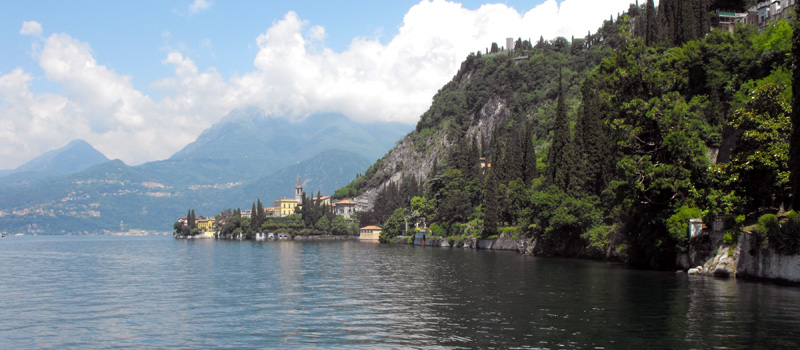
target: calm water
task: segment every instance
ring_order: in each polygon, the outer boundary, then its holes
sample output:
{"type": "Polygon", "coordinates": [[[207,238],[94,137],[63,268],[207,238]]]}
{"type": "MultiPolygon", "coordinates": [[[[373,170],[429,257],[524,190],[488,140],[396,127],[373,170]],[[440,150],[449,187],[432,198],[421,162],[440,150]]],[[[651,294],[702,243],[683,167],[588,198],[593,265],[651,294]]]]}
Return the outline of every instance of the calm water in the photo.
{"type": "Polygon", "coordinates": [[[8,237],[0,239],[0,349],[39,348],[427,348],[595,348],[618,349],[649,348],[800,348],[800,288],[758,283],[740,282],[662,272],[632,270],[619,265],[597,262],[526,257],[514,253],[383,245],[354,242],[264,242],[184,241],[166,237],[8,237]]]}

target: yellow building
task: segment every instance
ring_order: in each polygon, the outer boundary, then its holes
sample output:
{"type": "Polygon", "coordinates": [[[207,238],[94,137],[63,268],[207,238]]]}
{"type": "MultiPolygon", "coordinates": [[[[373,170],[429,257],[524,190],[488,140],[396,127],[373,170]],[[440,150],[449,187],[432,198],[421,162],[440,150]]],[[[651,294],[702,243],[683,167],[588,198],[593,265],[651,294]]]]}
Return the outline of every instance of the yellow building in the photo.
{"type": "Polygon", "coordinates": [[[294,214],[296,208],[299,204],[297,200],[293,199],[286,198],[282,198],[274,201],[274,215],[283,217],[294,214]]]}
{"type": "Polygon", "coordinates": [[[198,219],[196,222],[196,226],[201,229],[205,231],[211,231],[213,227],[213,222],[215,222],[211,219],[198,219]]]}
{"type": "Polygon", "coordinates": [[[380,235],[382,231],[381,227],[373,226],[368,226],[360,228],[360,240],[371,241],[379,241],[380,235]]]}

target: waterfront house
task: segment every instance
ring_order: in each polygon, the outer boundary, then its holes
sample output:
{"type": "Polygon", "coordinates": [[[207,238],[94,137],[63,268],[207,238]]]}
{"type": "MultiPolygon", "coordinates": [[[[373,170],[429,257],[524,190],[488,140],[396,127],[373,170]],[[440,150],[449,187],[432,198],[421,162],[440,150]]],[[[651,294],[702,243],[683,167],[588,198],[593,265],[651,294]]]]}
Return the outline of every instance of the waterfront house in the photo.
{"type": "Polygon", "coordinates": [[[375,226],[368,226],[360,228],[360,240],[371,241],[379,241],[379,238],[382,231],[381,227],[375,226]]]}
{"type": "Polygon", "coordinates": [[[213,227],[214,220],[212,219],[198,219],[196,222],[196,226],[201,229],[205,231],[211,231],[213,227]]]}

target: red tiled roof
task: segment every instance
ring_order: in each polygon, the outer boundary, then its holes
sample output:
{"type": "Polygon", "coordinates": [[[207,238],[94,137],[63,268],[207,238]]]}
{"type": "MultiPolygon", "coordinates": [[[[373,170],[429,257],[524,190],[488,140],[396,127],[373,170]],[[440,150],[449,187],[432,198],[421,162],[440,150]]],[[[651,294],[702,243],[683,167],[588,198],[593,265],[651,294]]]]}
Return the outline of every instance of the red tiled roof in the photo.
{"type": "Polygon", "coordinates": [[[347,200],[344,200],[340,201],[336,203],[337,205],[340,204],[346,204],[344,205],[350,204],[355,205],[356,203],[352,201],[347,200]]]}
{"type": "Polygon", "coordinates": [[[363,227],[359,230],[381,230],[381,228],[376,226],[365,226],[367,227],[363,227]]]}

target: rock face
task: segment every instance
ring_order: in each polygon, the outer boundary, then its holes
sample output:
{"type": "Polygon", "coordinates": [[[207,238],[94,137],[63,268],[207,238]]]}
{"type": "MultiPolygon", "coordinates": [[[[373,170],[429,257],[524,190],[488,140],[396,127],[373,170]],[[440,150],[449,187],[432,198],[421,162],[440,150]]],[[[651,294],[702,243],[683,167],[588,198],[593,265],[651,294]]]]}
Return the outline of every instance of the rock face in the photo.
{"type": "MultiPolygon", "coordinates": [[[[432,133],[423,137],[415,130],[407,135],[377,163],[376,177],[381,180],[377,186],[370,188],[355,198],[357,205],[357,210],[364,211],[372,209],[377,193],[389,184],[399,184],[405,177],[413,176],[419,180],[423,180],[427,178],[433,167],[434,163],[442,164],[449,152],[450,147],[454,145],[456,140],[449,140],[446,127],[439,127],[432,133]]],[[[511,116],[506,100],[499,98],[492,98],[472,117],[478,121],[466,131],[466,138],[490,141],[493,131],[499,124],[507,121],[511,116]]]]}

